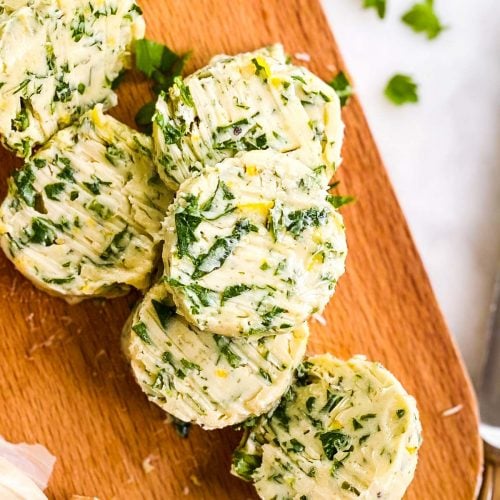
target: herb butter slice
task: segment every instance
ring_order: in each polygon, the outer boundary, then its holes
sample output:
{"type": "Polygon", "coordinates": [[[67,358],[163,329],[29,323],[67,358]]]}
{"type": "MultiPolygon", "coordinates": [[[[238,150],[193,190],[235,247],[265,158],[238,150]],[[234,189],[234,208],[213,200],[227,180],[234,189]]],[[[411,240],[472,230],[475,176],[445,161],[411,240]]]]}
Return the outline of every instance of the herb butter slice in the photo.
{"type": "Polygon", "coordinates": [[[155,147],[155,160],[162,178],[174,188],[195,173],[241,151],[272,149],[299,158],[312,169],[322,169],[326,185],[339,163],[343,132],[339,100],[334,90],[306,69],[288,64],[281,44],[233,56],[216,56],[210,63],[185,79],[177,78],[167,95],[159,96],[153,118],[153,135],[155,147]]]}
{"type": "Polygon", "coordinates": [[[14,172],[9,181],[8,193],[0,208],[0,243],[7,256],[24,275],[40,288],[71,301],[94,296],[112,296],[124,293],[132,286],[143,289],[148,286],[153,266],[158,255],[159,235],[162,220],[173,195],[163,184],[156,173],[151,158],[151,140],[109,116],[103,115],[101,106],[97,106],[83,116],[77,124],[60,131],[20,169],[14,172]]]}
{"type": "Polygon", "coordinates": [[[360,355],[345,362],[326,354],[309,358],[298,369],[295,382],[274,411],[259,420],[247,434],[233,456],[232,473],[243,479],[253,481],[260,497],[264,499],[306,499],[311,500],[332,498],[345,499],[401,499],[413,477],[417,463],[417,454],[421,441],[421,427],[415,401],[391,373],[378,363],[370,362],[360,355]]]}
{"type": "Polygon", "coordinates": [[[336,282],[343,273],[347,248],[342,218],[329,203],[320,177],[298,160],[272,151],[251,151],[226,160],[182,184],[164,222],[165,236],[164,256],[165,274],[180,314],[201,330],[232,336],[265,335],[287,331],[307,320],[313,313],[321,312],[334,292],[336,282]]]}
{"type": "Polygon", "coordinates": [[[207,429],[220,428],[239,423],[253,416],[261,415],[273,408],[290,385],[292,374],[303,358],[308,337],[307,324],[301,325],[288,334],[252,340],[232,339],[217,335],[200,332],[175,313],[175,307],[164,283],[159,283],[151,289],[132,315],[123,332],[123,349],[130,362],[136,380],[149,399],[180,420],[195,423],[207,429]]]}
{"type": "Polygon", "coordinates": [[[130,63],[131,48],[134,40],[143,37],[145,28],[140,9],[133,0],[105,0],[94,2],[83,0],[35,0],[13,1],[4,2],[6,13],[0,19],[0,138],[4,145],[20,156],[29,156],[33,147],[45,143],[57,130],[70,124],[83,113],[99,102],[107,109],[116,104],[116,96],[112,89],[114,81],[130,63]]]}

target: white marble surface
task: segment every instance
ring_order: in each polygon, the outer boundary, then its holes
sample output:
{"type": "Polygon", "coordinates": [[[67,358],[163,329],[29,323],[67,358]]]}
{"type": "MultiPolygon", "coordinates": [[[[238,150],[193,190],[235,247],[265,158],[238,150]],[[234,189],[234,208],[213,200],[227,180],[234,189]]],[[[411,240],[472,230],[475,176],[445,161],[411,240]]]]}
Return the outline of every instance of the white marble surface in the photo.
{"type": "Polygon", "coordinates": [[[442,20],[449,28],[432,42],[413,32],[398,19],[416,0],[387,0],[388,10],[385,20],[379,20],[374,10],[361,9],[362,0],[323,0],[323,5],[354,81],[369,121],[441,306],[473,378],[477,377],[484,348],[489,304],[500,253],[500,33],[498,27],[498,0],[435,0],[435,6],[442,20]],[[420,85],[420,103],[396,108],[381,94],[386,82],[395,72],[410,73],[420,85]]]}

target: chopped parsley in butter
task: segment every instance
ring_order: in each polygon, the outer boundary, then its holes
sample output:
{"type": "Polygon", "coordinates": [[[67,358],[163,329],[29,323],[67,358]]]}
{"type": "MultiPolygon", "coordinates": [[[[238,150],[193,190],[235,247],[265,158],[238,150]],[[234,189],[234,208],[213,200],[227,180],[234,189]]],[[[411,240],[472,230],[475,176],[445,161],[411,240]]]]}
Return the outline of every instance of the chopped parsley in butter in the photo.
{"type": "Polygon", "coordinates": [[[272,151],[251,151],[228,159],[183,183],[164,223],[165,237],[164,256],[165,276],[180,314],[201,330],[231,336],[266,335],[288,331],[305,321],[314,313],[321,312],[333,294],[337,281],[343,273],[347,249],[342,218],[329,202],[320,177],[297,159],[272,151]]]}
{"type": "Polygon", "coordinates": [[[98,106],[82,116],[78,123],[60,131],[20,169],[15,171],[9,181],[9,191],[0,208],[0,245],[18,269],[38,287],[72,301],[87,297],[119,295],[125,292],[132,286],[141,289],[147,288],[159,250],[161,221],[174,195],[163,184],[156,173],[151,158],[151,139],[134,131],[111,117],[102,114],[102,108],[98,106]]]}
{"type": "Polygon", "coordinates": [[[184,79],[177,78],[168,93],[159,97],[153,119],[153,133],[155,158],[161,177],[174,188],[197,172],[241,151],[272,149],[299,158],[311,169],[321,169],[325,185],[341,161],[340,152],[343,136],[343,124],[341,119],[339,98],[332,88],[306,69],[287,63],[281,44],[234,56],[217,55],[208,65],[184,79]]]}
{"type": "Polygon", "coordinates": [[[6,8],[9,12],[0,17],[0,139],[4,145],[20,156],[27,157],[31,155],[33,147],[44,144],[57,130],[69,125],[90,108],[100,102],[106,110],[116,104],[116,96],[113,90],[113,84],[122,71],[130,65],[131,50],[134,40],[143,37],[145,28],[140,9],[133,0],[103,0],[95,3],[85,0],[26,0],[17,2],[6,2],[6,8]]]}
{"type": "Polygon", "coordinates": [[[232,473],[241,478],[253,482],[261,499],[302,499],[317,500],[329,498],[400,500],[413,477],[417,463],[417,451],[421,443],[421,427],[415,400],[409,396],[394,376],[378,363],[369,362],[359,355],[345,362],[326,354],[308,358],[299,366],[294,383],[275,410],[260,419],[247,433],[233,457],[232,473]]]}
{"type": "Polygon", "coordinates": [[[308,338],[308,329],[305,323],[287,334],[250,340],[234,339],[200,331],[178,316],[165,283],[159,283],[150,290],[132,315],[124,330],[122,343],[124,351],[129,360],[136,380],[149,399],[181,421],[195,423],[207,429],[214,429],[236,424],[264,413],[275,407],[279,400],[290,384],[293,372],[303,358],[308,338]]]}

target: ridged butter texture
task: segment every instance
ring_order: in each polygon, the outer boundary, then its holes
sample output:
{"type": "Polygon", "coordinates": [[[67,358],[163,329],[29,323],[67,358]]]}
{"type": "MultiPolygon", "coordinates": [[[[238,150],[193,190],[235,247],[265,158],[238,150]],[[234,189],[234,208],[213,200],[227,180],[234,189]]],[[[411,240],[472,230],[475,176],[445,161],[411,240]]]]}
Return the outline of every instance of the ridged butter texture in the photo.
{"type": "Polygon", "coordinates": [[[132,286],[141,289],[147,288],[159,251],[161,221],[174,195],[158,178],[151,159],[151,139],[133,130],[109,116],[102,114],[102,107],[98,106],[82,117],[78,123],[59,132],[28,162],[9,179],[9,193],[0,208],[0,243],[7,256],[24,275],[39,287],[50,293],[62,296],[71,301],[94,296],[111,296],[124,293],[132,286]]]}
{"type": "Polygon", "coordinates": [[[378,363],[370,362],[360,355],[345,362],[326,354],[308,358],[299,368],[294,383],[277,408],[267,416],[262,418],[244,439],[233,458],[232,474],[254,482],[260,497],[267,500],[302,499],[314,500],[339,499],[401,499],[413,477],[417,463],[418,449],[421,443],[421,427],[415,401],[390,372],[378,363]]]}
{"type": "Polygon", "coordinates": [[[116,104],[116,96],[111,86],[122,70],[130,65],[132,43],[144,35],[145,26],[140,10],[133,0],[98,0],[94,2],[83,0],[49,0],[11,1],[1,2],[4,13],[0,17],[0,138],[4,145],[21,156],[30,156],[32,147],[43,144],[60,128],[67,126],[99,102],[107,109],[116,104]]]}
{"type": "Polygon", "coordinates": [[[181,315],[202,330],[229,336],[267,335],[287,331],[305,321],[314,313],[322,311],[333,293],[338,279],[343,273],[347,248],[342,217],[329,203],[320,178],[299,160],[271,151],[251,151],[228,159],[182,184],[164,222],[165,233],[164,260],[166,277],[181,315]]]}
{"type": "Polygon", "coordinates": [[[308,337],[308,329],[305,323],[287,334],[251,340],[234,339],[199,331],[175,313],[175,308],[165,285],[160,282],[150,290],[131,317],[123,332],[123,349],[130,361],[135,378],[149,399],[174,416],[186,422],[193,422],[207,429],[219,428],[239,423],[251,417],[261,415],[274,407],[291,383],[293,372],[304,356],[308,337]]]}
{"type": "Polygon", "coordinates": [[[341,161],[340,153],[344,127],[341,119],[339,99],[333,89],[307,69],[288,64],[281,44],[251,52],[230,56],[218,55],[209,64],[183,80],[177,80],[167,94],[158,99],[153,120],[153,135],[155,147],[155,160],[162,178],[174,188],[195,173],[241,151],[271,149],[299,158],[312,169],[322,169],[325,185],[341,161]]]}

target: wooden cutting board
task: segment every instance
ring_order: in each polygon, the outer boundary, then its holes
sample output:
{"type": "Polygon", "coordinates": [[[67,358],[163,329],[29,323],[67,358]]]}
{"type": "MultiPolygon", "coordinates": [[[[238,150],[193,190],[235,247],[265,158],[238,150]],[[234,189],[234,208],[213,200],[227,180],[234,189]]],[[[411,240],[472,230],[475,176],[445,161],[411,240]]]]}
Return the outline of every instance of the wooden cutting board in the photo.
{"type": "MultiPolygon", "coordinates": [[[[257,497],[251,486],[229,475],[230,455],[240,438],[237,431],[206,432],[194,427],[187,439],[181,439],[165,420],[165,414],[147,401],[132,379],[119,349],[120,330],[137,295],[109,301],[93,300],[72,307],[35,289],[0,255],[0,324],[1,346],[0,379],[0,434],[12,441],[43,442],[58,458],[48,492],[50,498],[65,499],[74,494],[95,495],[102,499],[240,499],[257,497]],[[149,460],[155,469],[147,474],[143,469],[143,460],[149,460]]],[[[358,101],[355,97],[343,111],[347,128],[343,164],[339,174],[343,192],[357,196],[357,204],[343,208],[349,243],[347,272],[326,312],[326,326],[313,321],[310,352],[331,352],[344,358],[362,352],[386,365],[418,400],[425,436],[416,477],[407,494],[409,500],[472,500],[481,468],[481,449],[477,426],[477,410],[471,386],[441,314],[358,101]],[[451,416],[443,416],[443,411],[460,404],[461,411],[451,416]]],[[[312,57],[306,65],[326,80],[345,66],[317,0],[162,0],[142,0],[150,38],[165,42],[177,51],[194,50],[188,71],[205,64],[212,55],[222,52],[236,53],[281,40],[289,53],[306,52],[312,57]]],[[[130,124],[141,103],[149,99],[148,84],[140,75],[130,74],[119,91],[120,104],[112,114],[130,124]]],[[[18,162],[3,150],[0,154],[2,195],[6,189],[5,178],[18,162]]]]}

